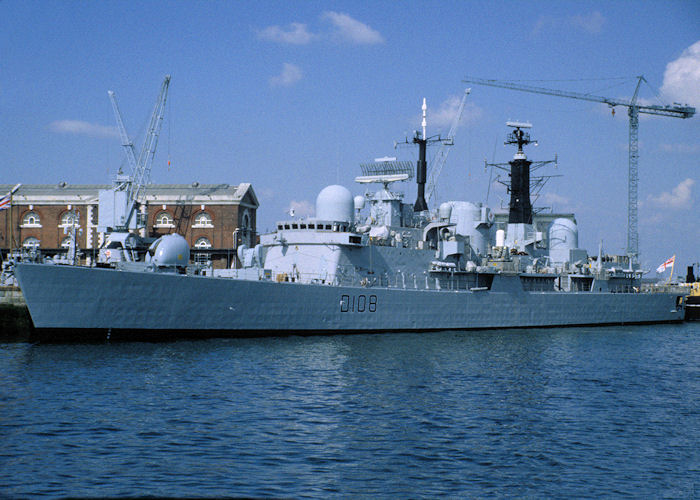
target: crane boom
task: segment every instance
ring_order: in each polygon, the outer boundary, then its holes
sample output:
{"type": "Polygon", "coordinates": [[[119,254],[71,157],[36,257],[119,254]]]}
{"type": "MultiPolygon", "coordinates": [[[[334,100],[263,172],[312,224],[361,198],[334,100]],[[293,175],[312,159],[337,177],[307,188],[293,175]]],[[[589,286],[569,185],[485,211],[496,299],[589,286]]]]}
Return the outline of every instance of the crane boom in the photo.
{"type": "Polygon", "coordinates": [[[640,86],[642,81],[646,81],[643,76],[639,76],[636,88],[631,100],[626,100],[531,86],[511,82],[467,77],[464,82],[521,91],[583,100],[608,104],[610,107],[623,106],[628,108],[629,124],[628,192],[628,219],[627,252],[633,261],[637,260],[639,249],[639,244],[637,220],[638,206],[638,129],[639,125],[638,114],[641,113],[686,119],[694,116],[696,111],[694,107],[675,104],[671,106],[651,105],[640,105],[637,101],[640,86]]]}
{"type": "Polygon", "coordinates": [[[437,182],[450,150],[448,147],[454,144],[454,137],[464,109],[467,97],[471,93],[471,88],[466,88],[462,98],[457,113],[449,131],[446,139],[442,141],[440,148],[436,154],[434,164],[431,169],[427,187],[427,191],[428,195],[427,200],[429,204],[435,193],[437,182]]]}
{"type": "Polygon", "coordinates": [[[157,146],[160,130],[162,124],[170,79],[170,75],[166,75],[163,82],[153,111],[144,143],[140,152],[136,170],[133,174],[132,190],[129,197],[132,201],[132,205],[127,220],[127,225],[146,184],[150,183],[150,175],[152,163],[157,146]]]}
{"type": "Polygon", "coordinates": [[[129,138],[113,91],[108,91],[117,123],[121,139],[131,170],[131,174],[127,176],[119,172],[113,188],[100,193],[100,216],[99,227],[118,232],[128,232],[131,227],[131,222],[145,187],[150,181],[151,166],[156,150],[164,113],[170,79],[170,75],[166,75],[160,89],[145,136],[143,145],[137,156],[133,143],[129,138]]]}
{"type": "MultiPolygon", "coordinates": [[[[651,105],[644,105],[636,104],[636,92],[634,101],[597,96],[590,94],[579,93],[519,84],[513,82],[467,77],[464,82],[527,92],[571,98],[595,102],[605,103],[612,107],[619,106],[629,107],[634,106],[638,107],[638,112],[642,113],[683,118],[691,118],[696,112],[695,108],[688,106],[675,105],[671,106],[651,105]]],[[[637,88],[638,93],[639,82],[647,80],[642,76],[638,76],[639,81],[637,88]]]]}
{"type": "Polygon", "coordinates": [[[122,146],[124,147],[128,162],[131,168],[133,173],[136,169],[137,162],[135,154],[135,149],[133,143],[129,138],[124,125],[114,92],[110,90],[108,93],[113,109],[119,130],[122,146]]]}

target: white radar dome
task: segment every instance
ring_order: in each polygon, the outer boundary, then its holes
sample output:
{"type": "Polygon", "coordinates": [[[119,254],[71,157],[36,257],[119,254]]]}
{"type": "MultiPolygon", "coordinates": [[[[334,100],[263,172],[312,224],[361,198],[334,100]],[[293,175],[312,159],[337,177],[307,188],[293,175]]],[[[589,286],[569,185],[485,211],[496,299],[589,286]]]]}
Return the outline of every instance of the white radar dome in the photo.
{"type": "Polygon", "coordinates": [[[161,237],[153,243],[149,249],[149,253],[151,262],[158,266],[187,266],[190,255],[190,248],[185,238],[178,234],[168,234],[161,237]]]}
{"type": "Polygon", "coordinates": [[[365,197],[361,195],[358,195],[354,197],[354,209],[358,211],[363,209],[365,206],[365,197]]]}
{"type": "Polygon", "coordinates": [[[332,185],[323,189],[316,198],[316,219],[323,220],[343,222],[350,222],[353,220],[354,200],[350,191],[345,187],[338,185],[332,185]]]}
{"type": "Polygon", "coordinates": [[[452,204],[448,202],[443,202],[439,207],[439,216],[440,220],[449,220],[451,216],[452,212],[452,204]]]}

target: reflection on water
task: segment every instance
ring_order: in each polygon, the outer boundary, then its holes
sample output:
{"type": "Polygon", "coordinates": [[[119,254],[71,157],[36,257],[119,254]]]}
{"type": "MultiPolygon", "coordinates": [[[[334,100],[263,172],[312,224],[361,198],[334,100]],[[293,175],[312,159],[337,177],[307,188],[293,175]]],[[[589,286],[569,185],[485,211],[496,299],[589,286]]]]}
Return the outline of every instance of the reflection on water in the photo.
{"type": "Polygon", "coordinates": [[[697,494],[697,483],[700,383],[698,375],[700,324],[666,326],[593,328],[246,339],[218,339],[161,343],[126,343],[35,345],[24,343],[0,344],[0,495],[99,496],[141,495],[192,496],[358,497],[473,496],[599,497],[624,495],[634,497],[690,497],[697,494]]]}

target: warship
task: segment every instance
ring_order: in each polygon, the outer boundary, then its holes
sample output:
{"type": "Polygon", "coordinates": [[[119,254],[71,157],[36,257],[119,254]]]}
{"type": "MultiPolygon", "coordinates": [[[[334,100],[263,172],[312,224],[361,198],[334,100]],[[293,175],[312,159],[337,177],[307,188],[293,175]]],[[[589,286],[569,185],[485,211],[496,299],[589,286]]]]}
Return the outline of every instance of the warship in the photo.
{"type": "Polygon", "coordinates": [[[189,262],[190,249],[184,238],[176,234],[165,235],[150,245],[141,260],[124,258],[108,266],[87,266],[21,262],[14,269],[38,335],[43,338],[78,337],[151,339],[178,336],[244,336],[457,330],[658,323],[683,321],[684,307],[682,294],[640,292],[642,273],[632,256],[590,254],[578,246],[578,228],[574,216],[537,217],[531,202],[531,165],[524,148],[530,143],[529,123],[511,122],[507,143],[518,148],[508,164],[510,201],[506,218],[480,202],[448,201],[429,211],[425,189],[427,177],[425,114],[422,127],[409,142],[418,146],[418,164],[384,157],[362,166],[362,175],[355,179],[365,191],[354,196],[348,188],[336,184],[323,188],[317,196],[315,216],[280,221],[273,232],[261,235],[255,247],[238,246],[238,268],[216,270],[189,262]],[[406,203],[401,188],[416,177],[416,203],[406,203]]]}

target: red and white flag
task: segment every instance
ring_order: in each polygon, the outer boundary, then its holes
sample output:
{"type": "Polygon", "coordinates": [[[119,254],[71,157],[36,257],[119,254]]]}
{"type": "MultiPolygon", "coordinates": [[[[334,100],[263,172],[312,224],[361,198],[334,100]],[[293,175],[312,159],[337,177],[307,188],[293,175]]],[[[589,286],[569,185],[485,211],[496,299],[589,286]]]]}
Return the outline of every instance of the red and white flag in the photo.
{"type": "Polygon", "coordinates": [[[674,263],[675,259],[675,254],[674,256],[667,260],[659,266],[656,270],[657,273],[661,273],[665,271],[668,267],[672,267],[674,263]]]}
{"type": "Polygon", "coordinates": [[[18,190],[21,185],[22,184],[16,184],[11,191],[1,198],[0,199],[0,211],[7,209],[10,207],[12,199],[12,195],[18,190]]]}
{"type": "Polygon", "coordinates": [[[0,199],[0,211],[3,210],[8,209],[10,205],[11,201],[11,196],[9,193],[1,198],[0,199]]]}

